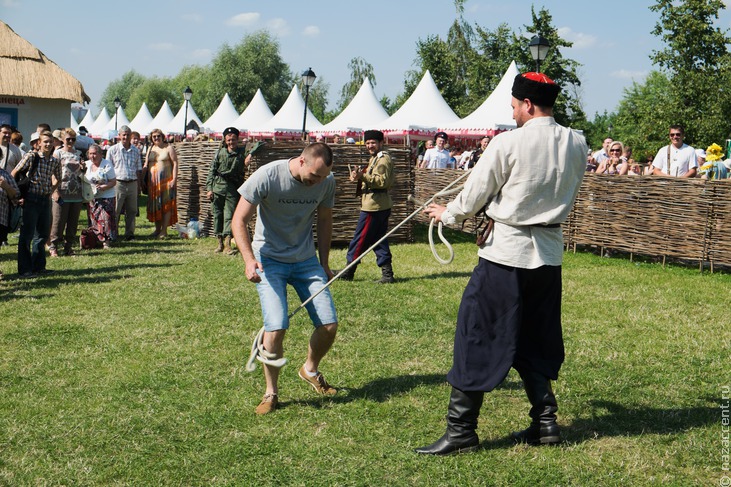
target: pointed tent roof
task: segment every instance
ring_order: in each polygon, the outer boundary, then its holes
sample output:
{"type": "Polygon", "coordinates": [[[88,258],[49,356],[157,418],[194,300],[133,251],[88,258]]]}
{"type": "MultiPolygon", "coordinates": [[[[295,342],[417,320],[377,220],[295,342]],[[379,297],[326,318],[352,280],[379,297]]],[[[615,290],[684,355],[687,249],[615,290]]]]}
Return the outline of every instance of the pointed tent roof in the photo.
{"type": "Polygon", "coordinates": [[[87,126],[87,128],[92,137],[101,137],[105,127],[110,119],[109,115],[106,108],[102,108],[102,110],[95,120],[91,127],[87,126]]]}
{"type": "Polygon", "coordinates": [[[314,132],[326,134],[339,134],[357,132],[362,132],[373,127],[377,127],[390,117],[378,100],[369,79],[366,77],[357,93],[345,109],[332,121],[314,132]]]}
{"type": "Polygon", "coordinates": [[[441,125],[441,129],[449,133],[467,135],[485,135],[488,131],[513,129],[517,127],[513,117],[513,113],[511,105],[513,79],[520,73],[516,64],[513,60],[498,84],[493,91],[479,107],[464,119],[449,125],[441,125]]]}
{"type": "Polygon", "coordinates": [[[241,130],[252,130],[265,125],[268,121],[272,119],[274,115],[266,102],[260,89],[257,89],[257,91],[244,111],[231,125],[241,130]]]}
{"type": "Polygon", "coordinates": [[[380,124],[381,130],[391,135],[400,135],[436,132],[438,127],[456,122],[460,119],[444,100],[435,83],[428,69],[412,94],[396,113],[380,124]]]}
{"type": "Polygon", "coordinates": [[[157,114],[147,127],[144,130],[147,135],[154,129],[159,129],[164,131],[164,127],[165,127],[173,120],[174,116],[166,99],[157,114]]]}
{"type": "Polygon", "coordinates": [[[69,127],[73,129],[74,131],[78,133],[79,125],[74,116],[73,113],[70,113],[70,122],[69,127]]]}
{"type": "Polygon", "coordinates": [[[39,50],[12,30],[8,25],[0,20],[0,86],[2,86],[3,94],[15,96],[24,96],[47,99],[59,99],[80,102],[89,102],[90,98],[84,91],[82,84],[75,78],[48,58],[39,50]]]}
{"type": "Polygon", "coordinates": [[[144,101],[138,112],[132,121],[128,124],[133,131],[137,131],[143,137],[149,134],[147,131],[148,127],[153,119],[146,104],[144,101]]]}
{"type": "Polygon", "coordinates": [[[160,129],[167,135],[170,134],[183,134],[183,128],[187,118],[188,125],[191,121],[195,121],[199,128],[203,128],[203,124],[197,115],[193,107],[192,103],[188,102],[187,105],[187,116],[186,113],[186,104],[184,101],[175,117],[165,126],[160,129]]]}
{"type": "Polygon", "coordinates": [[[115,114],[109,121],[104,128],[104,131],[111,131],[115,130],[116,125],[117,129],[125,125],[129,126],[130,123],[125,113],[123,108],[121,106],[116,110],[115,114]]]}
{"type": "Polygon", "coordinates": [[[91,108],[90,106],[82,120],[79,124],[79,126],[84,126],[89,131],[93,124],[94,124],[95,118],[92,112],[91,108]]]}
{"type": "MultiPolygon", "coordinates": [[[[262,136],[270,136],[278,134],[299,134],[301,131],[305,107],[305,103],[295,83],[289,96],[281,108],[274,117],[260,127],[249,131],[262,136]]],[[[306,128],[310,131],[322,128],[322,123],[313,115],[308,106],[307,115],[306,128]]]]}
{"type": "Polygon", "coordinates": [[[203,125],[205,129],[217,134],[221,133],[228,127],[233,126],[233,123],[239,118],[239,114],[233,104],[227,92],[225,94],[218,107],[212,115],[207,119],[203,125]]]}

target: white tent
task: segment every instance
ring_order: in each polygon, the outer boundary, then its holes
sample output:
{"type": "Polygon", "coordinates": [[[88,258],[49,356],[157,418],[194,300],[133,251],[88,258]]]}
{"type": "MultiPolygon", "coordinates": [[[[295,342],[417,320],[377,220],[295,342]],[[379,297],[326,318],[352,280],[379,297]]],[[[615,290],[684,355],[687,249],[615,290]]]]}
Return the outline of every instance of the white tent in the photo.
{"type": "MultiPolygon", "coordinates": [[[[154,129],[161,129],[164,133],[164,128],[173,120],[174,116],[167,101],[165,101],[155,117],[144,130],[145,133],[148,134],[154,129]]],[[[181,127],[183,122],[181,120],[181,127]]]]}
{"type": "MultiPolygon", "coordinates": [[[[289,96],[279,111],[265,124],[249,131],[252,134],[264,137],[271,137],[278,136],[291,137],[300,135],[302,131],[302,126],[305,109],[305,103],[296,85],[295,84],[289,96]]],[[[308,106],[306,118],[306,128],[308,132],[320,129],[323,127],[322,123],[315,118],[308,106]]]]}
{"type": "Polygon", "coordinates": [[[83,126],[89,131],[94,123],[95,119],[90,106],[85,115],[79,124],[79,126],[83,126]]]}
{"type": "Polygon", "coordinates": [[[115,115],[111,118],[104,128],[105,132],[117,130],[121,127],[125,125],[129,126],[130,123],[125,113],[123,108],[120,106],[116,111],[115,115]]]}
{"type": "Polygon", "coordinates": [[[339,134],[347,136],[362,132],[371,128],[377,127],[387,120],[389,116],[376,97],[372,86],[368,78],[364,78],[363,82],[358,92],[348,105],[334,120],[317,130],[313,130],[313,132],[329,135],[339,134]]]}
{"type": "Polygon", "coordinates": [[[110,118],[106,108],[102,108],[102,110],[95,120],[91,126],[86,126],[91,136],[97,138],[101,137],[105,127],[110,120],[110,118]]]}
{"type": "Polygon", "coordinates": [[[142,137],[146,136],[150,133],[146,131],[153,119],[146,104],[144,101],[138,112],[134,118],[129,124],[130,128],[134,131],[139,132],[142,137]]]}
{"type": "Polygon", "coordinates": [[[69,127],[73,129],[74,131],[78,133],[79,124],[78,123],[75,118],[73,114],[73,112],[71,112],[70,115],[70,123],[69,127]]]}
{"type": "Polygon", "coordinates": [[[228,127],[233,126],[233,123],[239,118],[239,114],[235,108],[227,92],[226,93],[214,113],[207,119],[203,125],[203,128],[215,134],[220,134],[228,127]]]}
{"type": "Polygon", "coordinates": [[[494,90],[476,110],[460,121],[450,124],[443,124],[439,127],[446,132],[457,135],[476,135],[481,136],[491,134],[496,131],[513,129],[517,127],[513,117],[511,102],[512,96],[511,92],[514,79],[520,72],[513,60],[494,90]]]}
{"type": "Polygon", "coordinates": [[[231,125],[243,131],[252,130],[265,125],[274,116],[264,98],[259,88],[244,111],[231,125]]]}
{"type": "Polygon", "coordinates": [[[166,135],[173,134],[177,135],[179,134],[183,134],[184,125],[189,124],[192,120],[197,124],[200,130],[203,125],[190,102],[187,103],[187,113],[186,110],[186,104],[184,101],[180,109],[173,119],[165,126],[160,128],[166,135]]]}
{"type": "Polygon", "coordinates": [[[380,124],[380,128],[388,137],[412,135],[432,135],[436,132],[438,127],[458,122],[459,118],[448,105],[441,95],[428,69],[412,94],[396,113],[380,124]]]}

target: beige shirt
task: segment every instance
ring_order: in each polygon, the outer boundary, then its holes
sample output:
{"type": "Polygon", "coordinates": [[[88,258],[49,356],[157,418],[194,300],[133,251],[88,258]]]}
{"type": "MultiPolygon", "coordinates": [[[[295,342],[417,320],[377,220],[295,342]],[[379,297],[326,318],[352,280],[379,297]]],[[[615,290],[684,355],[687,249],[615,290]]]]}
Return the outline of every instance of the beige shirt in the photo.
{"type": "Polygon", "coordinates": [[[496,136],[473,169],[463,189],[442,215],[442,221],[448,224],[459,222],[477,213],[482,206],[487,204],[487,213],[495,222],[494,229],[488,239],[478,252],[479,256],[493,262],[519,268],[533,269],[545,265],[561,265],[563,253],[563,240],[561,228],[544,228],[539,225],[564,223],[571,210],[585,172],[587,147],[584,137],[576,131],[558,125],[552,117],[540,117],[529,120],[520,128],[496,136]]]}

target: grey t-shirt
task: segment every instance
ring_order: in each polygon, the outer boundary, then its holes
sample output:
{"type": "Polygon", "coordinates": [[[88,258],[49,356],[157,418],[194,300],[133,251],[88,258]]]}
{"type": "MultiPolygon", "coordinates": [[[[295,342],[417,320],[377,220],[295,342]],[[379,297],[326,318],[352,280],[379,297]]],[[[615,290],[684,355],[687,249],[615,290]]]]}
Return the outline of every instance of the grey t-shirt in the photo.
{"type": "Polygon", "coordinates": [[[253,250],[261,255],[283,262],[301,262],[316,255],[312,228],[317,207],[322,206],[330,208],[334,207],[335,181],[332,173],[323,181],[312,186],[307,186],[293,177],[289,169],[289,160],[279,160],[259,167],[237,191],[250,203],[257,206],[257,218],[252,246],[253,250]]]}

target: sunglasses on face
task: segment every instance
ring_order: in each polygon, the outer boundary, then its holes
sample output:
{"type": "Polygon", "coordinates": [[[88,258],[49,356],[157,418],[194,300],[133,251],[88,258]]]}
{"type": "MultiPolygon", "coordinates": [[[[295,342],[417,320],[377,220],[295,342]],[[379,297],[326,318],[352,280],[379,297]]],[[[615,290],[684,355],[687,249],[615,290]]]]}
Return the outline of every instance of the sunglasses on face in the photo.
{"type": "Polygon", "coordinates": [[[76,141],[76,138],[66,138],[66,140],[65,138],[66,142],[72,142],[76,141]]]}
{"type": "Polygon", "coordinates": [[[669,133],[670,137],[680,137],[683,135],[680,133],[669,133]]]}

